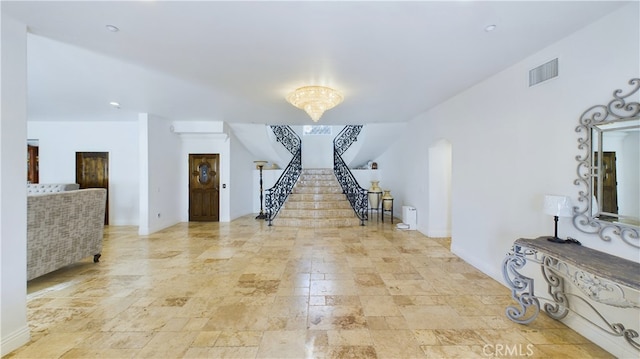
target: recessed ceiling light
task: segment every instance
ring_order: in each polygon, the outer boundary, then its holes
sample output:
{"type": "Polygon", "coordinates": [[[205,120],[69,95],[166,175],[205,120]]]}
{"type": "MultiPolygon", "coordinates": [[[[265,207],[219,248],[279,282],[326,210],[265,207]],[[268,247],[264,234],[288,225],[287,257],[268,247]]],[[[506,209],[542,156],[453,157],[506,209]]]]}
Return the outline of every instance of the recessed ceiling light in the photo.
{"type": "Polygon", "coordinates": [[[112,25],[109,24],[104,27],[108,28],[106,29],[112,32],[118,32],[120,29],[117,27],[113,25],[112,25]]]}
{"type": "Polygon", "coordinates": [[[117,109],[120,109],[120,103],[113,101],[109,103],[111,106],[117,109]]]}
{"type": "Polygon", "coordinates": [[[493,24],[486,26],[485,29],[486,32],[490,32],[496,29],[497,25],[493,24]]]}

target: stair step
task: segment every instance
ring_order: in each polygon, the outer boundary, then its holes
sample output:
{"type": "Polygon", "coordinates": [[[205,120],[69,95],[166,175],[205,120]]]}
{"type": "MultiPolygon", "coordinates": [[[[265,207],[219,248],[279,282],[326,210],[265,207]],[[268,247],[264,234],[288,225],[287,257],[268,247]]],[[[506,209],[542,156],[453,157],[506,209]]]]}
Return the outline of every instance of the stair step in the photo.
{"type": "Polygon", "coordinates": [[[352,218],[338,218],[316,219],[313,220],[296,218],[277,218],[273,221],[275,226],[290,227],[313,228],[328,228],[347,227],[360,226],[361,222],[356,216],[352,218]]]}
{"type": "Polygon", "coordinates": [[[336,179],[330,180],[306,179],[305,180],[301,179],[300,178],[296,184],[296,186],[301,187],[329,187],[340,186],[336,179]]]}
{"type": "Polygon", "coordinates": [[[354,212],[334,174],[332,169],[303,169],[301,175],[280,212],[273,221],[273,225],[289,227],[309,227],[314,228],[359,226],[361,222],[354,212]]]}
{"type": "Polygon", "coordinates": [[[301,194],[343,194],[343,190],[339,185],[331,187],[329,186],[321,186],[313,187],[297,186],[297,185],[293,188],[292,193],[301,194]]]}
{"type": "Polygon", "coordinates": [[[328,181],[337,182],[337,180],[334,174],[326,174],[322,175],[314,174],[316,175],[301,174],[300,179],[298,180],[303,181],[315,181],[313,180],[328,181]]]}
{"type": "Polygon", "coordinates": [[[343,218],[355,217],[355,213],[352,208],[342,209],[287,209],[285,210],[283,209],[278,216],[282,218],[338,218],[343,218]]]}
{"type": "Polygon", "coordinates": [[[333,175],[333,173],[334,173],[332,169],[303,169],[302,172],[303,175],[326,175],[328,174],[333,175]]]}
{"type": "Polygon", "coordinates": [[[287,202],[309,202],[332,201],[339,201],[346,200],[345,195],[341,192],[339,193],[293,193],[288,196],[287,202]]]}
{"type": "Polygon", "coordinates": [[[348,209],[352,210],[351,204],[347,201],[294,201],[290,200],[285,203],[283,208],[288,209],[294,210],[307,209],[348,209]]]}

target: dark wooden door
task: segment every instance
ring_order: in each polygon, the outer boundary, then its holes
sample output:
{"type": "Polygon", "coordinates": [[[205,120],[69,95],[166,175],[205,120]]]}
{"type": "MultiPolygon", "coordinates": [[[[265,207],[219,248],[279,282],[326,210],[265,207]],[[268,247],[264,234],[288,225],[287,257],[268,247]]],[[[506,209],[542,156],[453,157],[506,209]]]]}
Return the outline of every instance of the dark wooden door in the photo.
{"type": "Polygon", "coordinates": [[[76,181],[79,185],[80,189],[91,188],[103,188],[107,190],[107,198],[105,212],[105,225],[108,225],[109,211],[109,195],[108,191],[109,183],[109,156],[108,152],[76,152],[76,181]]]}
{"type": "Polygon", "coordinates": [[[189,154],[189,221],[219,221],[219,154],[189,154]]]}
{"type": "Polygon", "coordinates": [[[28,183],[39,183],[39,150],[38,146],[27,145],[28,152],[27,155],[27,171],[28,177],[27,179],[28,183]]]}
{"type": "MultiPolygon", "coordinates": [[[[594,192],[597,197],[598,177],[602,178],[602,207],[600,211],[614,214],[618,214],[617,195],[616,161],[616,156],[615,152],[603,152],[600,167],[601,176],[595,177],[594,184],[594,192]]],[[[597,152],[593,154],[597,164],[598,163],[597,152]]]]}

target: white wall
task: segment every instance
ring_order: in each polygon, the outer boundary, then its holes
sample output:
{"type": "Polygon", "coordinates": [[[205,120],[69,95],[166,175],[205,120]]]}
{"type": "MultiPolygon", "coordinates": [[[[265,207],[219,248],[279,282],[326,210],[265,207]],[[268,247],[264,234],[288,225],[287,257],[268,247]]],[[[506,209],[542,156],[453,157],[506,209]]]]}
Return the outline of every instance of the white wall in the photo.
{"type": "MultiPolygon", "coordinates": [[[[221,184],[227,184],[227,189],[220,188],[220,222],[230,221],[230,144],[223,133],[214,134],[198,133],[202,124],[197,123],[174,122],[148,114],[140,114],[137,119],[130,121],[89,121],[85,122],[37,121],[28,121],[28,138],[39,140],[40,162],[40,183],[65,182],[75,182],[75,151],[92,151],[109,152],[110,188],[110,225],[140,225],[140,234],[148,234],[182,221],[188,221],[188,177],[188,153],[221,153],[221,184]],[[188,133],[172,133],[172,125],[181,125],[173,131],[181,131],[183,126],[188,133]],[[175,171],[179,168],[185,171],[175,171]]],[[[246,184],[241,181],[236,189],[239,197],[235,203],[237,217],[251,212],[251,203],[247,189],[251,186],[252,174],[248,164],[246,184]]],[[[247,158],[250,164],[253,160],[238,140],[237,156],[247,158]]]]}
{"type": "Polygon", "coordinates": [[[449,237],[451,234],[451,169],[452,165],[451,148],[451,144],[445,140],[439,140],[429,147],[428,164],[428,171],[429,175],[428,184],[428,204],[429,210],[427,214],[427,229],[426,234],[430,237],[449,237]]]}
{"type": "MultiPolygon", "coordinates": [[[[420,196],[426,188],[428,148],[442,138],[452,143],[453,179],[453,248],[463,254],[468,253],[469,260],[497,278],[501,275],[496,264],[515,239],[521,236],[535,236],[549,234],[553,229],[553,221],[541,212],[542,196],[547,193],[566,194],[577,200],[578,187],[573,184],[576,174],[578,147],[576,128],[580,114],[592,105],[609,101],[614,90],[626,87],[628,79],[638,76],[638,33],[622,32],[611,33],[617,23],[639,23],[632,10],[625,8],[507,69],[416,118],[402,140],[397,142],[392,150],[395,155],[404,154],[405,171],[385,173],[385,178],[390,176],[403,177],[407,194],[417,200],[416,207],[428,208],[428,196],[420,196]],[[560,77],[531,88],[527,86],[527,71],[554,57],[560,57],[560,77]],[[599,41],[601,50],[591,54],[594,41],[599,41]],[[620,56],[608,56],[615,50],[620,56]],[[487,246],[485,240],[495,245],[487,246]]],[[[569,219],[560,221],[561,234],[585,239],[586,244],[637,261],[637,253],[616,242],[607,244],[597,238],[577,232],[569,219]]],[[[419,229],[425,229],[425,221],[419,221],[419,229]]]]}
{"type": "Polygon", "coordinates": [[[230,173],[229,180],[226,191],[229,193],[230,203],[229,215],[231,220],[253,212],[253,190],[248,190],[253,187],[253,172],[255,167],[253,163],[254,159],[252,155],[237,137],[230,130],[230,173]]]}
{"type": "MultiPolygon", "coordinates": [[[[401,141],[406,140],[405,134],[399,137],[400,141],[396,140],[392,146],[380,156],[372,160],[378,163],[378,170],[372,170],[372,176],[377,177],[380,181],[380,187],[391,191],[391,194],[394,198],[394,216],[401,218],[402,214],[402,206],[408,206],[417,207],[417,205],[426,199],[427,181],[423,178],[415,177],[415,167],[422,165],[426,166],[426,160],[428,153],[426,148],[422,149],[418,146],[408,146],[401,141]],[[414,184],[411,190],[407,190],[406,186],[410,183],[414,184]],[[418,187],[419,191],[413,190],[418,187]]],[[[423,217],[427,212],[424,211],[416,211],[417,218],[423,217]]],[[[369,189],[369,186],[360,182],[361,186],[369,189]]],[[[427,233],[426,228],[422,233],[427,233]]],[[[355,174],[361,171],[353,171],[355,174]]]]}
{"type": "Polygon", "coordinates": [[[0,304],[0,355],[5,355],[29,341],[30,336],[26,313],[26,185],[26,125],[27,111],[26,26],[2,15],[1,26],[1,79],[0,162],[0,266],[1,277],[0,286],[2,294],[0,304]]]}
{"type": "Polygon", "coordinates": [[[392,190],[385,181],[384,172],[386,172],[382,169],[375,169],[377,170],[369,169],[356,169],[350,168],[351,171],[359,185],[363,188],[368,189],[372,187],[372,181],[379,181],[379,187],[385,190],[388,189],[392,190]]]}
{"type": "MultiPolygon", "coordinates": [[[[424,233],[427,228],[422,212],[428,209],[429,202],[424,183],[428,177],[426,161],[429,147],[442,138],[448,140],[452,146],[452,251],[485,273],[502,282],[501,262],[515,239],[553,234],[553,220],[542,213],[542,198],[546,193],[565,194],[577,199],[580,188],[575,185],[578,149],[576,128],[581,113],[592,105],[608,103],[615,89],[626,88],[628,79],[639,76],[640,50],[638,7],[637,2],[619,10],[546,48],[415,118],[402,139],[391,152],[396,155],[405,154],[405,170],[395,174],[404,178],[401,190],[414,201],[418,212],[418,229],[424,233]],[[527,83],[529,70],[556,57],[560,58],[560,77],[530,88],[527,83]]],[[[559,235],[576,237],[586,246],[636,261],[640,258],[638,250],[617,240],[608,243],[593,235],[587,235],[575,229],[570,218],[562,218],[559,224],[559,235]]],[[[609,350],[617,350],[609,343],[599,342],[609,350]]]]}
{"type": "Polygon", "coordinates": [[[136,121],[69,121],[65,122],[57,121],[29,121],[27,125],[28,131],[28,139],[39,139],[39,177],[40,183],[75,183],[75,170],[76,152],[109,152],[109,224],[114,225],[137,225],[139,209],[138,197],[139,185],[138,126],[136,121]]]}
{"type": "Polygon", "coordinates": [[[284,167],[289,161],[292,155],[278,142],[276,142],[276,137],[269,125],[250,123],[230,123],[229,126],[235,138],[235,140],[240,142],[248,153],[253,156],[251,160],[264,160],[269,162],[278,164],[280,167],[284,167]]]}
{"type": "Polygon", "coordinates": [[[144,235],[163,229],[181,221],[180,208],[180,192],[181,178],[186,176],[187,171],[176,171],[181,167],[180,148],[180,140],[172,131],[171,121],[150,114],[139,114],[140,158],[140,213],[139,234],[144,235]]]}
{"type": "MultiPolygon", "coordinates": [[[[302,126],[292,126],[292,128],[300,137],[302,141],[302,166],[304,169],[317,168],[333,168],[333,140],[343,126],[332,126],[332,135],[302,135],[302,126]]],[[[283,169],[289,163],[286,163],[282,165],[283,169]]]]}
{"type": "MultiPolygon", "coordinates": [[[[343,159],[350,168],[359,167],[366,165],[368,161],[376,159],[384,153],[387,149],[399,136],[406,128],[406,123],[393,122],[395,123],[378,123],[364,124],[356,142],[354,142],[348,150],[342,155],[343,159]]],[[[334,129],[339,131],[343,129],[338,127],[334,129]]],[[[334,137],[339,133],[336,131],[334,137]]]]}

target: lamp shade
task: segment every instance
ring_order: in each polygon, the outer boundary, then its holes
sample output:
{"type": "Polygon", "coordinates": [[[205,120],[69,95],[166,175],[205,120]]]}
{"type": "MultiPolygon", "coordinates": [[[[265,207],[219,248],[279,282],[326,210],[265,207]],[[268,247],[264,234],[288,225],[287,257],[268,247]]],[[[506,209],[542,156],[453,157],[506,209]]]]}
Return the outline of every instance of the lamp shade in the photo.
{"type": "Polygon", "coordinates": [[[572,204],[570,198],[566,196],[554,195],[545,195],[543,208],[545,214],[553,216],[564,217],[572,217],[572,204]]]}
{"type": "Polygon", "coordinates": [[[256,168],[259,169],[265,166],[268,162],[269,161],[260,160],[256,160],[258,161],[252,161],[256,164],[256,168]]]}

